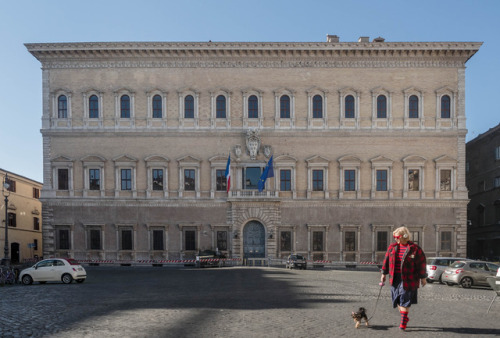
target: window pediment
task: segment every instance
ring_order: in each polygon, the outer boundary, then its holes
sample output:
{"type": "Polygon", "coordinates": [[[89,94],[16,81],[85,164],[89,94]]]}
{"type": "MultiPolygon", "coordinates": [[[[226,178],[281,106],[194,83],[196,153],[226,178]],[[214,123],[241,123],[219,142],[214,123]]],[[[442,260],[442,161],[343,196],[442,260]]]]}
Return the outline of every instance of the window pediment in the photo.
{"type": "Polygon", "coordinates": [[[361,164],[361,160],[357,157],[352,155],[347,155],[338,159],[338,162],[342,165],[355,165],[359,166],[361,164]]]}
{"type": "Polygon", "coordinates": [[[306,90],[306,93],[311,94],[320,92],[324,94],[326,94],[329,92],[326,89],[315,86],[311,87],[306,90]]]}
{"type": "Polygon", "coordinates": [[[81,159],[82,162],[104,162],[107,160],[103,157],[98,155],[88,155],[82,158],[81,159]]]}
{"type": "Polygon", "coordinates": [[[350,87],[345,87],[338,90],[341,95],[356,94],[360,92],[354,88],[350,87]]]}
{"type": "Polygon", "coordinates": [[[190,155],[188,155],[177,159],[177,162],[181,165],[199,165],[201,161],[201,160],[197,158],[190,155]]]}
{"type": "Polygon", "coordinates": [[[281,155],[274,158],[274,160],[275,164],[280,165],[286,164],[290,164],[295,165],[297,161],[298,160],[294,157],[289,155],[281,155]]]}
{"type": "Polygon", "coordinates": [[[244,94],[257,93],[261,95],[263,94],[263,91],[252,87],[248,87],[250,88],[246,88],[242,90],[243,95],[244,94]]]}
{"type": "Polygon", "coordinates": [[[319,155],[315,155],[305,160],[308,164],[309,165],[328,165],[330,161],[326,158],[319,155]]]}
{"type": "Polygon", "coordinates": [[[169,162],[169,159],[162,156],[156,155],[152,155],[145,158],[144,161],[149,162],[169,162]]]}
{"type": "Polygon", "coordinates": [[[116,95],[123,94],[133,94],[135,93],[131,90],[127,88],[123,87],[122,88],[116,89],[114,92],[114,94],[118,94],[116,95]]]}
{"type": "Polygon", "coordinates": [[[447,94],[454,93],[457,91],[447,86],[445,86],[440,88],[435,91],[437,95],[447,94]]]}
{"type": "Polygon", "coordinates": [[[444,156],[439,157],[433,160],[438,164],[445,165],[447,164],[452,165],[456,165],[457,161],[454,159],[446,155],[442,155],[444,156]]]}
{"type": "Polygon", "coordinates": [[[69,157],[62,155],[56,157],[51,160],[52,163],[59,162],[73,162],[73,159],[69,157]]]}
{"type": "Polygon", "coordinates": [[[113,159],[114,162],[135,162],[139,161],[135,158],[128,155],[121,155],[113,159]]]}
{"type": "Polygon", "coordinates": [[[392,91],[384,87],[379,86],[374,88],[371,91],[372,94],[386,94],[386,95],[391,93],[392,91]]]}
{"type": "Polygon", "coordinates": [[[370,160],[372,163],[372,165],[381,165],[392,166],[392,165],[394,161],[386,157],[382,156],[378,156],[370,160]]]}
{"type": "Polygon", "coordinates": [[[421,95],[422,95],[423,91],[422,89],[415,87],[411,86],[413,87],[409,87],[403,90],[404,93],[407,94],[417,93],[421,95]]]}
{"type": "Polygon", "coordinates": [[[423,157],[416,155],[410,155],[402,159],[403,163],[404,161],[405,166],[412,165],[424,166],[426,159],[423,157]]]}
{"type": "Polygon", "coordinates": [[[227,163],[227,161],[228,157],[220,155],[216,155],[210,158],[209,157],[209,162],[213,164],[218,163],[227,163]]]}

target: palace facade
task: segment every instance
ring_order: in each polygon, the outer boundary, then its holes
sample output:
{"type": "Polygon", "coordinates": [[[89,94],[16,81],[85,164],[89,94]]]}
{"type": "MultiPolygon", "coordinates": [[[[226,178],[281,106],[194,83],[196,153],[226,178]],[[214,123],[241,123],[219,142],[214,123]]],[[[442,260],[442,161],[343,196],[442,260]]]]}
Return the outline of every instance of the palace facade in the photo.
{"type": "Polygon", "coordinates": [[[281,258],[294,251],[314,260],[351,261],[380,261],[392,239],[392,230],[405,224],[428,255],[466,256],[468,192],[465,183],[465,64],[479,49],[481,42],[387,42],[383,39],[360,38],[358,42],[340,42],[337,36],[328,36],[326,42],[128,42],[106,43],[46,43],[26,44],[28,51],[42,63],[43,107],[42,123],[44,180],[42,192],[44,256],[66,256],[82,259],[138,260],[145,259],[189,259],[204,249],[218,250],[233,258],[281,258]],[[275,176],[268,179],[262,193],[256,188],[259,177],[272,155],[275,176]],[[231,185],[227,193],[225,170],[229,154],[231,158],[231,185]]]}

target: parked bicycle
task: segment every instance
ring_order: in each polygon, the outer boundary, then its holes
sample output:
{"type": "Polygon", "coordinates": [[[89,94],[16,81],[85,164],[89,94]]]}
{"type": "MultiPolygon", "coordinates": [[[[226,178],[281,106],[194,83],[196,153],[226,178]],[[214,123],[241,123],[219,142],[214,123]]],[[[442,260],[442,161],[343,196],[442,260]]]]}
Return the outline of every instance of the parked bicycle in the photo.
{"type": "Polygon", "coordinates": [[[0,269],[0,285],[11,284],[11,285],[16,283],[16,273],[14,269],[13,268],[3,267],[1,268],[0,269]]]}

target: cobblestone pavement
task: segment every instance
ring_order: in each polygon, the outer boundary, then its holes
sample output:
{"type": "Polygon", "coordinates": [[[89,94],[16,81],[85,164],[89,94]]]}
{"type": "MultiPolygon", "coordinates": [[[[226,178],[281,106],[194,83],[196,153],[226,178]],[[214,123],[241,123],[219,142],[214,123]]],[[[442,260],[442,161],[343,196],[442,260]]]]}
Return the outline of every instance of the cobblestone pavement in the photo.
{"type": "Polygon", "coordinates": [[[241,267],[204,269],[161,267],[87,267],[88,277],[86,283],[65,285],[60,283],[34,284],[30,286],[17,285],[0,287],[0,337],[260,337],[381,337],[402,335],[412,337],[480,337],[500,335],[500,299],[496,300],[488,315],[486,310],[495,295],[494,291],[484,288],[466,289],[431,283],[419,291],[419,303],[410,309],[408,329],[404,333],[399,330],[399,313],[390,306],[390,289],[385,285],[375,310],[376,301],[379,294],[379,273],[375,268],[322,270],[287,270],[283,268],[256,268],[241,267]],[[350,313],[362,305],[367,309],[371,326],[355,329],[350,313]]]}

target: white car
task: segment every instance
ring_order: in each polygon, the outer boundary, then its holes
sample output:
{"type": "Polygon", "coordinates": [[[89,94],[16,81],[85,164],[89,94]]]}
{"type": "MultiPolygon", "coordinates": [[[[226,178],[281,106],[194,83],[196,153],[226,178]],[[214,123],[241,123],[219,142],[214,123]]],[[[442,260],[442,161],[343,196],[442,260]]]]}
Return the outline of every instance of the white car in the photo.
{"type": "Polygon", "coordinates": [[[52,258],[43,260],[37,263],[30,268],[22,270],[19,276],[19,280],[25,285],[29,285],[35,282],[43,283],[51,281],[61,281],[66,284],[70,283],[74,280],[78,283],[84,282],[87,276],[85,269],[74,259],[52,258]]]}
{"type": "Polygon", "coordinates": [[[500,267],[497,271],[496,277],[500,277],[500,267]]]}

